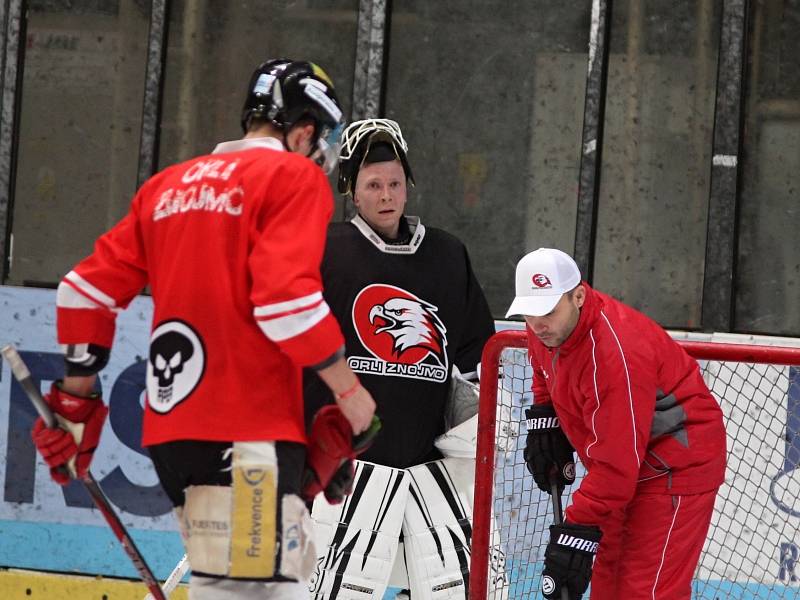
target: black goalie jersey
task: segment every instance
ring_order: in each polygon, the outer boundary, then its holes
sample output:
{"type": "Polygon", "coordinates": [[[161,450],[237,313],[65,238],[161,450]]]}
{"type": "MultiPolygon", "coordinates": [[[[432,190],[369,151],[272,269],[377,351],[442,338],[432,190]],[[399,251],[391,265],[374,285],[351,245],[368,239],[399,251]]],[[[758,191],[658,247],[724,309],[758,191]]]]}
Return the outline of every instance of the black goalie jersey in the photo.
{"type": "MultiPolygon", "coordinates": [[[[348,362],[375,399],[383,427],[374,444],[360,459],[398,468],[404,468],[442,457],[434,447],[434,439],[444,431],[444,412],[453,364],[465,375],[475,372],[484,344],[494,332],[494,324],[486,300],[473,272],[466,248],[457,238],[441,230],[423,227],[415,217],[407,217],[409,242],[401,245],[386,244],[359,216],[351,222],[330,224],[322,268],[324,297],[339,322],[345,337],[348,362]]],[[[313,373],[305,373],[305,405],[307,424],[322,405],[334,401],[328,389],[313,373]]]]}

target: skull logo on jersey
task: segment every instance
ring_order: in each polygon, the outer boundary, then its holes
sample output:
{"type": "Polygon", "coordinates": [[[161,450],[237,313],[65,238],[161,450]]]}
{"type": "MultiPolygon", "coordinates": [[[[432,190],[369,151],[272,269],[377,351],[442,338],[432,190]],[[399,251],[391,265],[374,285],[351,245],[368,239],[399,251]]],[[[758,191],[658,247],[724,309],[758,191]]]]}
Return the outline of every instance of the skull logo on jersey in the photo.
{"type": "Polygon", "coordinates": [[[191,394],[201,380],[205,366],[205,351],[199,336],[187,323],[177,320],[162,322],[152,333],[146,379],[148,404],[155,411],[162,414],[169,411],[191,394]]]}
{"type": "Polygon", "coordinates": [[[449,371],[448,366],[446,330],[438,315],[437,307],[401,288],[384,284],[373,284],[362,289],[355,299],[352,312],[353,325],[361,343],[372,356],[350,356],[348,361],[355,372],[370,373],[439,381],[446,381],[449,371]]]}

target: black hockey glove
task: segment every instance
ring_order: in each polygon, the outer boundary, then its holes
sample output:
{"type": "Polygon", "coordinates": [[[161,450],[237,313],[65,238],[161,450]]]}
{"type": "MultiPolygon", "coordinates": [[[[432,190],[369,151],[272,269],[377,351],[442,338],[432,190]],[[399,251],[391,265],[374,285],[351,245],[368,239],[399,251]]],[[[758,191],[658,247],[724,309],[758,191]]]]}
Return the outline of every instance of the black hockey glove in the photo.
{"type": "Polygon", "coordinates": [[[580,600],[588,587],[592,572],[593,562],[602,534],[598,527],[564,523],[550,526],[550,540],[546,548],[544,566],[542,577],[542,592],[545,599],[561,598],[561,588],[567,588],[570,600],[580,600]]]}
{"type": "Polygon", "coordinates": [[[551,479],[555,479],[558,484],[559,493],[563,492],[564,487],[573,483],[575,479],[575,473],[574,450],[560,427],[559,421],[554,409],[551,404],[534,405],[526,411],[528,431],[524,456],[528,470],[532,475],[538,487],[544,492],[551,493],[551,479]]]}

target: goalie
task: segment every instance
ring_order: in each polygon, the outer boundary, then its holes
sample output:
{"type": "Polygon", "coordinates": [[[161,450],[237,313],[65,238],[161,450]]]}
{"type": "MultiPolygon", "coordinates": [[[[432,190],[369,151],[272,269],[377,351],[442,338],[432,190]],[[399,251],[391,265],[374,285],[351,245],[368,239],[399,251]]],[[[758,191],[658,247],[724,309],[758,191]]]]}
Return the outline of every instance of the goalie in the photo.
{"type": "MultiPolygon", "coordinates": [[[[386,118],[354,122],[343,134],[338,183],[338,191],[352,198],[357,214],[348,222],[330,224],[322,268],[325,300],[343,327],[349,364],[375,399],[384,429],[357,463],[352,493],[342,504],[331,504],[320,494],[313,505],[318,557],[311,588],[313,599],[382,598],[387,585],[409,590],[415,599],[467,598],[474,470],[474,447],[470,448],[475,428],[475,418],[461,425],[466,443],[459,449],[458,430],[445,437],[445,415],[453,371],[465,374],[458,380],[467,402],[448,420],[455,426],[477,412],[477,395],[463,379],[476,380],[482,348],[494,331],[494,322],[463,243],[443,230],[425,227],[419,218],[404,215],[408,182],[414,184],[405,141],[397,123],[386,118]]],[[[333,398],[314,374],[306,374],[305,391],[307,420],[333,398]]],[[[344,496],[327,494],[331,502],[341,501],[344,496]]]]}

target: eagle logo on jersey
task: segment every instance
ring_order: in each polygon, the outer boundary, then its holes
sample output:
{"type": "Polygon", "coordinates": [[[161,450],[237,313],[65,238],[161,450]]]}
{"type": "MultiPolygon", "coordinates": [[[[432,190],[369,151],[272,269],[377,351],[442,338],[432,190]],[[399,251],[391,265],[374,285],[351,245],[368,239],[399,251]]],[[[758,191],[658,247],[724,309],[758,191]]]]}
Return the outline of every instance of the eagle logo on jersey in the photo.
{"type": "Polygon", "coordinates": [[[374,306],[370,311],[369,320],[374,325],[381,320],[385,323],[374,330],[376,335],[385,332],[394,337],[393,353],[398,356],[410,348],[418,347],[423,348],[428,348],[442,363],[444,331],[444,327],[439,320],[434,307],[421,301],[402,298],[391,298],[383,304],[374,306]]]}
{"type": "Polygon", "coordinates": [[[372,356],[349,356],[348,361],[352,369],[357,372],[425,379],[439,382],[447,379],[449,372],[448,363],[446,329],[438,315],[438,308],[404,289],[386,284],[373,284],[362,289],[355,299],[352,312],[353,324],[360,341],[372,356]]]}

